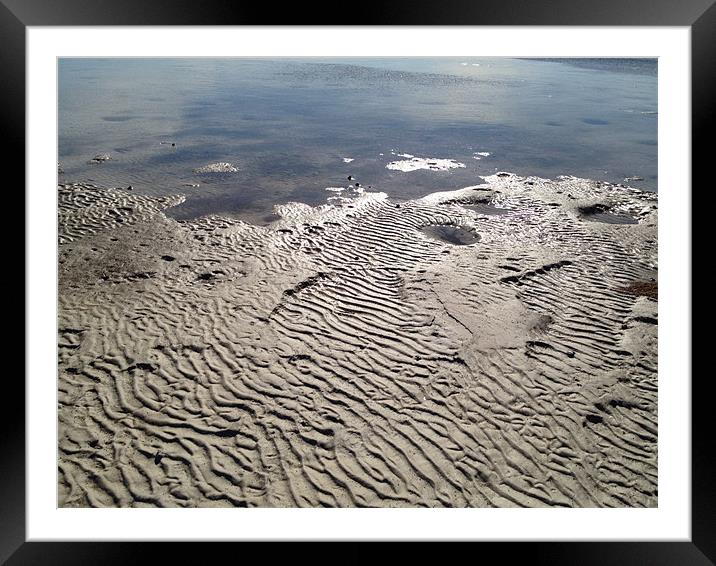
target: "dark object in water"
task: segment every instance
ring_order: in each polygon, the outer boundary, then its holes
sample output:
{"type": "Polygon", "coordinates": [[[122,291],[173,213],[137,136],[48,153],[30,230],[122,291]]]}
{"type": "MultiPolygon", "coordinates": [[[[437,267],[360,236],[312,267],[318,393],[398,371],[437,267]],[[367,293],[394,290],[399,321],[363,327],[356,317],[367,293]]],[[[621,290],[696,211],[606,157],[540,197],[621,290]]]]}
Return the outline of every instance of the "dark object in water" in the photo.
{"type": "Polygon", "coordinates": [[[176,146],[176,143],[171,143],[171,146],[174,147],[176,146]]]}
{"type": "Polygon", "coordinates": [[[450,225],[430,225],[421,229],[422,232],[432,239],[441,241],[455,245],[470,245],[479,242],[481,238],[480,235],[475,232],[467,230],[458,226],[450,225]]]}
{"type": "Polygon", "coordinates": [[[357,187],[357,188],[361,186],[360,183],[356,182],[358,183],[355,183],[355,187],[357,187]]]}
{"type": "Polygon", "coordinates": [[[582,122],[589,125],[608,125],[609,123],[608,121],[600,119],[594,118],[583,118],[582,122]]]}
{"type": "Polygon", "coordinates": [[[132,191],[133,190],[133,186],[131,185],[130,185],[126,187],[126,190],[132,191]]]}
{"type": "Polygon", "coordinates": [[[351,175],[350,175],[346,178],[349,180],[353,180],[355,178],[351,175]]]}

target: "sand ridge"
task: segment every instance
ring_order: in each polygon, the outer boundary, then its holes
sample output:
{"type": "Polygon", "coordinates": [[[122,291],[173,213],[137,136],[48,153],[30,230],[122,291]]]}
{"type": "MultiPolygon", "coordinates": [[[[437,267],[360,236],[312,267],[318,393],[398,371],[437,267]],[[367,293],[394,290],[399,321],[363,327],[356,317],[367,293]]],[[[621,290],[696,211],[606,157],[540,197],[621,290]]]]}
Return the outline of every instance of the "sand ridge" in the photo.
{"type": "Polygon", "coordinates": [[[267,228],[216,216],[185,222],[170,220],[161,211],[183,197],[159,199],[81,184],[59,186],[59,506],[655,506],[657,502],[657,301],[623,289],[657,277],[657,196],[620,186],[567,177],[550,181],[499,173],[472,187],[396,204],[383,194],[365,193],[347,203],[317,207],[295,204],[276,207],[281,219],[267,228]],[[481,236],[473,245],[455,245],[428,237],[422,230],[430,226],[462,227],[481,236]],[[597,204],[635,216],[637,225],[586,222],[579,209],[597,204]],[[505,214],[485,214],[467,207],[478,204],[505,209],[505,214]]]}

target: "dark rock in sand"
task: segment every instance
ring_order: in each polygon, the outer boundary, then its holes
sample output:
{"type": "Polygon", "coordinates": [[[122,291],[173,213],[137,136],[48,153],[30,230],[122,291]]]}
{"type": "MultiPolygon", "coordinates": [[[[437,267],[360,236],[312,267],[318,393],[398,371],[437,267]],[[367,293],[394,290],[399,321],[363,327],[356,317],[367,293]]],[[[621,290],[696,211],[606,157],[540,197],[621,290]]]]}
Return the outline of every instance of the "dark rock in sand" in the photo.
{"type": "Polygon", "coordinates": [[[617,288],[617,291],[627,294],[638,296],[644,296],[653,299],[658,299],[658,283],[655,281],[634,281],[629,285],[617,288]]]}

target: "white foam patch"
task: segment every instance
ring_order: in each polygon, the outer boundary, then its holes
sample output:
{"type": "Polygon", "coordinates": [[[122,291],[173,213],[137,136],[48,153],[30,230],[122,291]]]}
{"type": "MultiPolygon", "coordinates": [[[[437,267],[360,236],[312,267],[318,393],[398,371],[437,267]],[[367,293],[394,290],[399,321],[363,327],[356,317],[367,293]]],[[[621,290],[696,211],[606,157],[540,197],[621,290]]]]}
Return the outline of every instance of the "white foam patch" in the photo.
{"type": "Polygon", "coordinates": [[[350,163],[354,161],[356,159],[352,158],[348,158],[344,157],[342,159],[344,163],[350,163]]]}
{"type": "Polygon", "coordinates": [[[473,153],[473,158],[477,160],[479,160],[483,158],[484,157],[488,157],[492,154],[489,152],[477,152],[473,153]]]}
{"type": "MultiPolygon", "coordinates": [[[[416,171],[421,169],[437,171],[446,171],[455,168],[464,168],[465,164],[456,161],[452,159],[422,158],[410,156],[409,159],[391,162],[386,165],[388,169],[406,172],[416,171]]],[[[410,154],[403,154],[402,157],[408,157],[410,154]]]]}
{"type": "Polygon", "coordinates": [[[350,185],[346,187],[327,187],[323,190],[334,194],[326,198],[326,202],[330,204],[337,205],[344,203],[351,203],[362,198],[366,195],[372,195],[380,193],[368,193],[363,186],[356,186],[350,185]]]}
{"type": "Polygon", "coordinates": [[[353,202],[351,201],[354,199],[346,198],[348,197],[336,196],[331,196],[326,199],[329,204],[339,205],[343,203],[353,202]]]}
{"type": "Polygon", "coordinates": [[[222,173],[237,172],[238,170],[235,166],[230,163],[226,162],[218,162],[194,169],[194,173],[222,173]]]}

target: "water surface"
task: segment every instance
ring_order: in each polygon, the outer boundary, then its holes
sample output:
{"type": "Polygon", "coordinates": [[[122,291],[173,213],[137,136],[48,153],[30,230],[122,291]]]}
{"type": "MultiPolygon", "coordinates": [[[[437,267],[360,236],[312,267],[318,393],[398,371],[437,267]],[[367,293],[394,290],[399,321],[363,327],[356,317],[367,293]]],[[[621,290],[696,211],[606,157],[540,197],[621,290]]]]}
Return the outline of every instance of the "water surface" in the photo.
{"type": "Polygon", "coordinates": [[[657,60],[594,59],[554,60],[493,58],[169,59],[78,59],[60,59],[58,92],[59,116],[58,157],[63,169],[62,181],[93,181],[106,186],[132,186],[136,192],[152,195],[186,193],[187,201],[169,213],[180,219],[212,213],[228,214],[259,223],[271,222],[273,205],[293,201],[319,205],[337,193],[324,190],[361,182],[361,190],[382,191],[399,200],[475,184],[480,176],[504,170],[520,174],[553,177],[566,174],[622,183],[627,176],[644,179],[632,185],[657,191],[657,60]],[[399,171],[385,166],[402,158],[400,154],[437,159],[452,159],[464,165],[446,170],[399,171]],[[214,162],[227,162],[239,169],[236,173],[200,174],[193,170],[214,162]],[[90,159],[106,151],[112,160],[96,164],[90,159]]]}

